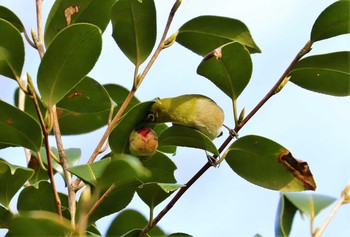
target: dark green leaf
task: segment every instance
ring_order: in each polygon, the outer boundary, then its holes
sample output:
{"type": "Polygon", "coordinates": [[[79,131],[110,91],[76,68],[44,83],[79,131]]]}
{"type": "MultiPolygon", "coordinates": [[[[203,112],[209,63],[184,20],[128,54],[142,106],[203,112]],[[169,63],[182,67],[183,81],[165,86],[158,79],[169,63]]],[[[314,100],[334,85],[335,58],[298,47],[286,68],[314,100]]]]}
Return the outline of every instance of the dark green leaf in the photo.
{"type": "Polygon", "coordinates": [[[77,23],[90,23],[98,26],[103,32],[108,25],[110,18],[110,12],[112,6],[116,0],[56,0],[50,11],[45,27],[45,39],[44,39],[47,49],[56,35],[67,26],[67,20],[71,20],[70,24],[77,23]]]}
{"type": "Polygon", "coordinates": [[[81,113],[93,113],[102,112],[107,110],[111,108],[111,103],[110,98],[107,92],[102,85],[93,79],[89,77],[84,77],[72,90],[67,93],[64,97],[57,105],[57,106],[66,110],[81,113]]]}
{"type": "Polygon", "coordinates": [[[238,42],[244,45],[248,49],[250,53],[257,53],[261,52],[260,50],[252,38],[248,28],[244,23],[238,20],[230,18],[215,16],[200,16],[193,19],[184,24],[179,30],[176,41],[185,47],[202,56],[206,55],[217,48],[225,44],[232,42],[238,42]]]}
{"type": "Polygon", "coordinates": [[[350,6],[350,0],[343,0],[341,1],[337,1],[325,9],[319,16],[316,20],[312,28],[311,35],[311,41],[314,42],[329,38],[343,34],[350,33],[350,16],[349,12],[350,6]]]}
{"type": "MultiPolygon", "coordinates": [[[[123,103],[124,101],[127,97],[130,91],[127,89],[119,85],[113,84],[106,84],[104,86],[108,93],[109,93],[110,97],[117,105],[119,108],[123,103]]],[[[127,111],[134,106],[139,103],[141,102],[134,96],[131,100],[129,104],[126,109],[126,111],[127,111]]]]}
{"type": "Polygon", "coordinates": [[[41,211],[30,211],[32,212],[27,212],[23,215],[19,215],[14,217],[10,222],[9,235],[12,236],[66,236],[70,232],[75,232],[71,225],[70,221],[66,219],[62,219],[56,214],[51,212],[41,211]]]}
{"type": "Polygon", "coordinates": [[[298,62],[290,74],[292,82],[303,88],[313,91],[330,95],[339,96],[350,96],[350,52],[348,51],[346,52],[337,52],[328,54],[311,56],[303,59],[298,62]]]}
{"type": "MultiPolygon", "coordinates": [[[[141,214],[135,210],[125,210],[120,213],[116,217],[111,224],[107,232],[107,236],[121,236],[131,230],[136,229],[141,229],[145,227],[148,223],[147,219],[141,214]]],[[[153,228],[152,228],[150,232],[148,233],[152,236],[162,236],[166,234],[157,226],[153,228]]]]}
{"type": "Polygon", "coordinates": [[[176,180],[174,176],[174,173],[176,169],[176,166],[173,161],[163,154],[158,152],[148,160],[143,161],[143,165],[151,172],[151,176],[145,179],[142,179],[142,182],[146,182],[140,186],[137,192],[140,198],[152,209],[157,205],[167,198],[171,193],[177,189],[179,185],[170,187],[170,183],[175,185],[176,180]]]}
{"type": "Polygon", "coordinates": [[[156,183],[146,183],[142,185],[141,185],[137,191],[138,194],[142,201],[148,205],[151,210],[152,210],[159,204],[171,195],[178,187],[174,189],[170,190],[169,189],[163,190],[165,189],[161,186],[164,184],[156,183]]]}
{"type": "Polygon", "coordinates": [[[30,116],[24,112],[0,100],[0,137],[0,148],[11,146],[22,146],[35,151],[39,151],[42,141],[42,137],[40,125],[30,116]]]}
{"type": "Polygon", "coordinates": [[[233,170],[235,172],[243,178],[250,182],[262,187],[275,190],[284,191],[292,191],[315,190],[316,185],[307,163],[303,161],[295,159],[287,149],[275,142],[266,138],[253,135],[249,135],[236,140],[229,148],[224,155],[227,162],[233,170]]]}
{"type": "Polygon", "coordinates": [[[287,237],[289,236],[293,221],[297,208],[286,198],[284,194],[281,194],[277,211],[275,219],[275,236],[287,237]]]}
{"type": "Polygon", "coordinates": [[[58,118],[60,125],[61,133],[65,135],[78,134],[90,132],[107,124],[111,106],[111,101],[109,95],[102,85],[101,85],[96,81],[89,77],[86,77],[81,81],[69,92],[64,97],[57,105],[58,118]]]}
{"type": "Polygon", "coordinates": [[[166,236],[169,237],[191,237],[193,236],[185,233],[174,233],[166,236]]]}
{"type": "MultiPolygon", "coordinates": [[[[93,213],[89,219],[89,223],[93,223],[94,222],[102,217],[115,213],[123,209],[130,203],[139,184],[139,182],[133,182],[123,185],[119,185],[115,187],[93,213]]],[[[100,191],[100,195],[104,194],[100,191]]]]}
{"type": "Polygon", "coordinates": [[[316,217],[319,213],[321,211],[333,203],[336,199],[336,198],[331,197],[323,195],[311,193],[285,193],[284,196],[302,213],[307,215],[311,218],[312,218],[316,217]]]}
{"type": "Polygon", "coordinates": [[[111,18],[113,26],[113,37],[116,42],[125,55],[136,65],[139,65],[144,62],[151,52],[154,46],[156,38],[156,10],[153,0],[118,0],[113,6],[111,14],[111,18]]]}
{"type": "Polygon", "coordinates": [[[24,31],[24,27],[22,23],[15,13],[14,13],[9,9],[3,6],[0,6],[0,18],[5,20],[9,22],[18,29],[18,31],[22,32],[24,31]]]}
{"type": "Polygon", "coordinates": [[[97,183],[97,179],[99,179],[102,175],[107,166],[109,165],[111,160],[110,158],[106,158],[96,162],[89,164],[75,166],[68,168],[68,171],[88,183],[92,185],[96,185],[97,183]]]}
{"type": "Polygon", "coordinates": [[[0,229],[4,228],[8,229],[9,227],[9,223],[13,216],[13,214],[7,209],[0,205],[0,229]]]}
{"type": "Polygon", "coordinates": [[[159,143],[159,147],[176,146],[180,146],[196,148],[202,149],[210,152],[216,155],[220,155],[216,147],[210,139],[198,130],[184,126],[179,125],[175,125],[171,127],[162,132],[158,139],[159,143]]]}
{"type": "Polygon", "coordinates": [[[249,52],[244,46],[239,43],[232,43],[225,46],[214,51],[214,53],[207,57],[206,56],[197,68],[197,73],[207,78],[212,82],[228,96],[232,99],[237,99],[238,97],[247,85],[248,84],[252,74],[252,63],[249,52]]]}
{"type": "Polygon", "coordinates": [[[111,161],[105,169],[102,174],[97,180],[97,186],[100,188],[107,188],[113,184],[119,186],[138,181],[144,179],[149,176],[150,176],[150,172],[144,167],[139,159],[135,157],[129,155],[113,154],[111,161]]]}
{"type": "Polygon", "coordinates": [[[129,154],[129,137],[131,132],[138,126],[142,125],[149,108],[155,101],[151,101],[138,104],[128,111],[119,121],[116,126],[111,133],[109,137],[109,143],[112,151],[116,154],[120,153],[121,154],[125,153],[129,154]]]}
{"type": "Polygon", "coordinates": [[[5,206],[8,207],[10,202],[12,198],[17,192],[24,184],[33,174],[34,173],[32,169],[25,168],[18,166],[12,165],[7,162],[4,160],[0,159],[0,203],[5,206]]]}
{"type": "Polygon", "coordinates": [[[0,35],[3,37],[0,37],[0,75],[2,75],[14,79],[20,79],[21,74],[24,62],[24,44],[20,33],[17,28],[7,21],[0,18],[0,35]]]}
{"type": "Polygon", "coordinates": [[[43,211],[56,212],[56,206],[54,196],[52,190],[52,186],[47,182],[45,181],[41,181],[43,182],[38,183],[37,187],[31,186],[29,186],[23,189],[20,193],[17,203],[17,208],[20,214],[24,211],[33,211],[35,210],[40,211],[38,210],[43,211]]]}
{"type": "Polygon", "coordinates": [[[43,58],[39,67],[38,74],[38,87],[43,100],[47,105],[52,106],[59,102],[63,97],[79,83],[94,66],[100,54],[102,43],[101,32],[97,26],[85,23],[80,23],[69,26],[60,32],[50,45],[43,58]]]}

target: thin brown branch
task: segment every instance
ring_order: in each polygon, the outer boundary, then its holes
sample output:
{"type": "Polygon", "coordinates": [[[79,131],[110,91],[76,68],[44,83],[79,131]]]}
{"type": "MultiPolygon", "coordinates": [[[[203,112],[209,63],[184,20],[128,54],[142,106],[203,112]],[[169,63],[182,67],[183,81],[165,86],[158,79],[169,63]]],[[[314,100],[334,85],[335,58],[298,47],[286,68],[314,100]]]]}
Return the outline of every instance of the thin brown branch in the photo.
{"type": "Polygon", "coordinates": [[[36,5],[37,23],[37,35],[38,33],[37,41],[35,42],[37,49],[39,53],[40,58],[42,59],[44,55],[43,35],[43,31],[42,16],[42,0],[36,0],[36,5]]]}
{"type": "MultiPolygon", "coordinates": [[[[242,121],[242,122],[235,127],[233,131],[237,134],[239,131],[253,116],[272,96],[276,94],[281,84],[285,82],[285,79],[291,71],[295,65],[304,55],[310,51],[311,47],[311,42],[309,41],[295,57],[280,78],[272,88],[266,95],[255,107],[242,121]]],[[[177,193],[164,209],[140,232],[139,237],[143,236],[153,228],[163,217],[175,204],[188,189],[213,165],[208,161],[177,193]]],[[[218,150],[220,154],[229,144],[232,140],[234,136],[230,135],[223,143],[218,150]]],[[[218,158],[215,155],[214,158],[218,158]]]]}
{"type": "Polygon", "coordinates": [[[56,142],[58,152],[61,166],[62,166],[68,190],[68,203],[71,216],[71,223],[74,228],[75,225],[76,203],[76,194],[74,188],[72,184],[72,177],[71,173],[67,170],[69,167],[66,155],[64,149],[63,145],[62,138],[58,121],[56,106],[53,106],[50,110],[50,114],[52,114],[53,122],[53,130],[56,142]]]}
{"type": "Polygon", "coordinates": [[[48,131],[46,127],[45,121],[40,110],[40,108],[34,87],[31,78],[29,74],[27,74],[28,78],[28,87],[37,113],[44,138],[44,140],[46,152],[48,167],[48,174],[50,181],[55,201],[57,211],[58,215],[62,218],[61,203],[59,196],[57,192],[56,186],[54,178],[54,173],[51,159],[50,154],[49,135],[48,131]]]}

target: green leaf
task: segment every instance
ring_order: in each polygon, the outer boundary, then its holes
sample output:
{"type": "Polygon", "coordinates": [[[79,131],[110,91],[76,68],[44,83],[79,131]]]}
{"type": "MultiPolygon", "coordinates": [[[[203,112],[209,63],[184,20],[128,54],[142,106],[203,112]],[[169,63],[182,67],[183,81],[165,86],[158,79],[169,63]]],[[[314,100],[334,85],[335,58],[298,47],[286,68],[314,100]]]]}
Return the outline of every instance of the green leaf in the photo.
{"type": "MultiPolygon", "coordinates": [[[[120,213],[116,217],[112,222],[107,232],[107,236],[123,236],[123,235],[131,230],[144,228],[148,223],[147,219],[141,214],[137,211],[135,210],[125,210],[120,213]]],[[[158,227],[156,226],[150,230],[149,235],[154,236],[163,236],[166,234],[158,227]]]]}
{"type": "Polygon", "coordinates": [[[172,234],[166,236],[168,237],[192,237],[194,236],[184,233],[174,233],[172,234]]]}
{"type": "Polygon", "coordinates": [[[297,210],[297,208],[286,198],[284,194],[281,194],[277,211],[275,219],[275,236],[288,237],[290,233],[294,217],[297,210]]]}
{"type": "Polygon", "coordinates": [[[110,164],[111,160],[110,158],[106,158],[96,162],[89,164],[74,166],[67,169],[70,172],[84,181],[94,186],[97,184],[97,179],[99,179],[102,175],[107,166],[110,164]]]}
{"type": "Polygon", "coordinates": [[[135,157],[129,155],[121,154],[113,154],[111,161],[105,169],[102,174],[97,180],[97,186],[102,189],[110,187],[113,184],[119,186],[138,181],[144,179],[150,175],[149,170],[144,167],[139,159],[135,157]]]}
{"type": "Polygon", "coordinates": [[[10,105],[0,100],[0,132],[0,148],[12,146],[22,146],[35,151],[39,151],[42,141],[42,137],[40,125],[30,116],[17,108],[10,105]]]}
{"type": "Polygon", "coordinates": [[[45,25],[45,30],[44,39],[46,48],[48,48],[55,36],[62,30],[67,26],[67,20],[71,20],[71,24],[76,23],[89,23],[93,24],[97,26],[103,31],[105,30],[110,19],[110,14],[111,8],[115,1],[116,0],[102,0],[104,1],[96,0],[56,0],[50,11],[48,18],[45,25]],[[66,12],[69,15],[65,16],[66,12]]]}
{"type": "Polygon", "coordinates": [[[112,36],[120,48],[130,61],[136,65],[139,65],[146,60],[153,48],[156,40],[156,10],[153,0],[118,0],[113,6],[111,14],[111,18],[113,27],[113,32],[112,36]]]}
{"type": "MultiPolygon", "coordinates": [[[[89,219],[89,223],[92,223],[99,219],[103,217],[117,212],[123,209],[130,203],[139,184],[139,182],[130,182],[130,183],[123,185],[117,185],[112,191],[97,208],[93,213],[89,219]]],[[[100,195],[104,194],[100,191],[100,195]]]]}
{"type": "Polygon", "coordinates": [[[197,69],[198,74],[207,78],[212,82],[228,96],[232,99],[237,99],[238,97],[247,85],[248,84],[252,74],[252,63],[249,52],[244,46],[239,43],[231,43],[227,45],[214,51],[214,53],[204,58],[200,64],[197,69]]]}
{"type": "Polygon", "coordinates": [[[174,174],[176,166],[170,158],[163,154],[158,152],[153,156],[151,158],[144,161],[143,162],[144,167],[148,169],[151,173],[151,176],[141,180],[143,184],[139,186],[137,192],[140,198],[152,209],[168,197],[173,191],[177,189],[179,185],[175,187],[170,185],[171,184],[175,185],[176,181],[174,174]]]}
{"type": "Polygon", "coordinates": [[[333,203],[336,199],[336,198],[331,197],[323,195],[311,193],[285,193],[284,196],[302,213],[307,215],[311,218],[312,218],[316,217],[319,213],[321,211],[333,203]]]}
{"type": "Polygon", "coordinates": [[[97,26],[85,23],[80,23],[69,26],[60,32],[50,45],[43,58],[39,67],[38,74],[38,87],[43,100],[46,105],[52,106],[59,102],[67,93],[79,83],[94,66],[100,54],[102,43],[101,32],[97,26]]]}
{"type": "Polygon", "coordinates": [[[319,15],[314,24],[312,28],[311,35],[311,41],[314,42],[322,40],[344,34],[350,33],[350,16],[349,12],[350,6],[350,0],[343,0],[341,1],[337,1],[329,6],[319,15]]]}
{"type": "Polygon", "coordinates": [[[151,210],[153,210],[156,206],[162,202],[172,194],[177,188],[171,189],[172,190],[167,189],[164,189],[162,185],[166,185],[165,184],[155,183],[146,183],[141,185],[137,191],[138,195],[142,200],[142,201],[148,205],[151,210]]]}
{"type": "Polygon", "coordinates": [[[184,126],[179,125],[175,125],[171,127],[162,132],[158,139],[160,150],[162,147],[175,146],[180,146],[196,148],[202,149],[210,152],[216,155],[220,155],[216,147],[210,139],[198,130],[184,126]]]}
{"type": "Polygon", "coordinates": [[[12,218],[13,218],[13,214],[7,209],[4,207],[0,205],[0,229],[4,228],[8,229],[9,227],[9,223],[12,218]]]}
{"type": "Polygon", "coordinates": [[[43,181],[38,183],[37,187],[33,186],[29,186],[23,189],[20,193],[17,203],[17,208],[20,214],[21,213],[27,211],[32,211],[36,210],[53,212],[55,213],[57,211],[54,196],[52,191],[52,187],[47,181],[43,181]]]}
{"type": "MultiPolygon", "coordinates": [[[[65,236],[69,233],[74,231],[69,220],[60,218],[57,214],[51,212],[41,211],[32,211],[26,213],[23,215],[18,215],[13,218],[10,223],[9,234],[11,236],[65,236]]],[[[79,233],[75,233],[76,236],[79,233]]]]}
{"type": "Polygon", "coordinates": [[[57,105],[57,111],[61,132],[63,135],[80,134],[93,131],[107,124],[111,106],[111,101],[109,95],[102,85],[101,85],[96,81],[89,77],[86,77],[81,81],[69,92],[64,97],[57,105]]]}
{"type": "Polygon", "coordinates": [[[109,137],[109,142],[111,150],[116,154],[120,153],[121,154],[130,154],[129,149],[129,137],[131,132],[138,126],[142,125],[149,108],[155,101],[151,101],[138,104],[128,111],[119,121],[116,126],[111,133],[109,137]]]}
{"type": "Polygon", "coordinates": [[[350,69],[349,64],[350,60],[350,52],[348,51],[346,52],[337,52],[328,54],[311,56],[303,59],[298,62],[290,73],[291,81],[301,87],[312,91],[330,95],[339,96],[350,96],[350,69]]]}
{"type": "Polygon", "coordinates": [[[265,188],[282,191],[292,191],[315,190],[316,186],[311,172],[306,162],[295,159],[289,151],[278,143],[263,137],[252,135],[248,135],[237,140],[231,145],[225,153],[224,156],[227,162],[234,172],[235,172],[243,178],[252,183],[265,188]]]}
{"type": "Polygon", "coordinates": [[[25,168],[18,166],[9,164],[9,163],[4,160],[0,159],[0,203],[5,206],[8,207],[10,202],[13,197],[17,192],[23,185],[33,174],[34,173],[32,169],[25,168]]]}
{"type": "Polygon", "coordinates": [[[17,16],[15,13],[14,13],[9,9],[3,6],[0,6],[0,18],[5,20],[12,24],[14,26],[18,29],[18,31],[22,32],[24,31],[24,27],[21,21],[17,16]]]}
{"type": "MultiPolygon", "coordinates": [[[[117,105],[119,108],[123,103],[124,101],[127,97],[130,91],[127,89],[119,85],[113,84],[106,84],[104,86],[110,96],[110,97],[117,105]]],[[[141,102],[134,96],[131,100],[125,111],[127,111],[137,104],[141,102]]]]}
{"type": "Polygon", "coordinates": [[[176,41],[185,47],[202,56],[206,55],[217,48],[225,44],[232,42],[238,42],[247,47],[250,53],[257,53],[261,52],[260,50],[252,38],[248,28],[243,22],[235,19],[217,16],[200,16],[189,21],[182,26],[181,27],[177,36],[176,41]]]}
{"type": "Polygon", "coordinates": [[[2,75],[14,79],[20,79],[21,74],[24,62],[24,44],[20,33],[17,28],[7,21],[0,18],[0,35],[7,37],[0,37],[0,75],[2,75]]]}

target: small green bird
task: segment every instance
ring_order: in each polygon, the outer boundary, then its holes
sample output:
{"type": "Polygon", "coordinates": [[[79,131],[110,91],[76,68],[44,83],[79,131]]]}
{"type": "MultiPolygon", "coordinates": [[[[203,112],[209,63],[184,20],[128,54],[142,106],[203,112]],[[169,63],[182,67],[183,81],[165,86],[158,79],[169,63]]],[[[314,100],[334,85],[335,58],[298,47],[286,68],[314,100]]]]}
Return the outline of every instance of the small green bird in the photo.
{"type": "Polygon", "coordinates": [[[172,98],[166,98],[157,100],[151,107],[147,119],[152,122],[159,123],[171,122],[174,124],[190,127],[198,130],[207,136],[212,140],[220,135],[224,120],[224,112],[213,100],[205,96],[197,94],[188,94],[172,98]]]}

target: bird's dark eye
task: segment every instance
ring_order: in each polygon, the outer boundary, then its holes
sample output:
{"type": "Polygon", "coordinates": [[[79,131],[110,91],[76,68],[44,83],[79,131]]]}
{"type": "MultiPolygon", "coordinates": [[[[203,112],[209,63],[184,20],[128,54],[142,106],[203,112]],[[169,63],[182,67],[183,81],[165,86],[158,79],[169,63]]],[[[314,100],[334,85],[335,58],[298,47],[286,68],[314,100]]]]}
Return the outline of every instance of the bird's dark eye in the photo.
{"type": "Polygon", "coordinates": [[[156,118],[155,114],[151,113],[147,115],[147,119],[152,122],[154,122],[156,118]]]}

